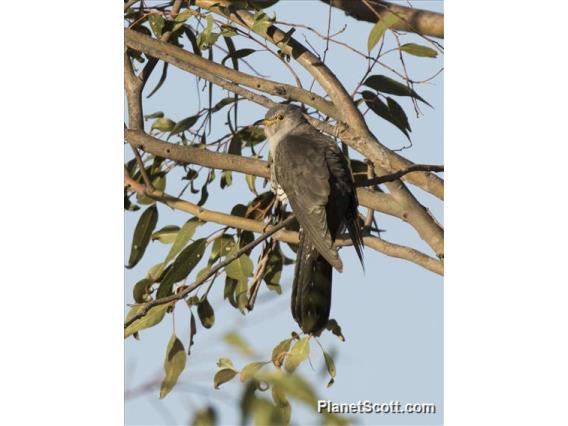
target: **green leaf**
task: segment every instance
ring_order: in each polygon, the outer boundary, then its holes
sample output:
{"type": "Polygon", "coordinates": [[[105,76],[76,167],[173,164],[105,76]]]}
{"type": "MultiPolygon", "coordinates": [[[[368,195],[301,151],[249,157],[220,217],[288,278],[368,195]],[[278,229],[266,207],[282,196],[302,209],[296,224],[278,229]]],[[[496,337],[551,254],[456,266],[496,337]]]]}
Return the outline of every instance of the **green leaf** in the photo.
{"type": "Polygon", "coordinates": [[[387,96],[387,102],[391,115],[393,118],[393,123],[408,137],[409,137],[408,133],[411,129],[408,120],[407,115],[399,104],[391,98],[387,96]]]}
{"type": "Polygon", "coordinates": [[[287,425],[290,423],[291,413],[291,406],[286,396],[286,394],[282,386],[277,383],[273,383],[271,388],[272,396],[274,402],[281,412],[282,422],[283,425],[287,425]]]}
{"type": "Polygon", "coordinates": [[[191,424],[191,426],[215,426],[217,423],[217,415],[213,407],[210,406],[205,409],[197,411],[191,424]]]}
{"type": "Polygon", "coordinates": [[[211,264],[221,257],[228,255],[232,251],[236,244],[233,235],[227,234],[223,234],[215,239],[211,250],[211,254],[209,260],[209,264],[211,264]]]}
{"type": "Polygon", "coordinates": [[[154,281],[148,278],[144,278],[136,283],[133,289],[133,297],[136,303],[141,303],[148,302],[150,298],[150,289],[154,281]]]}
{"type": "Polygon", "coordinates": [[[425,103],[430,106],[432,106],[421,97],[412,89],[401,83],[383,75],[374,75],[367,78],[363,84],[376,90],[383,93],[387,93],[399,96],[408,96],[413,97],[425,103]]]}
{"type": "Polygon", "coordinates": [[[197,312],[200,320],[203,326],[208,329],[214,325],[215,320],[215,316],[214,311],[207,298],[205,298],[198,304],[197,308],[197,312]]]}
{"type": "Polygon", "coordinates": [[[243,368],[240,373],[240,381],[244,383],[247,380],[255,375],[265,364],[264,362],[253,362],[248,364],[244,367],[243,368]]]}
{"type": "Polygon", "coordinates": [[[174,127],[176,123],[170,119],[165,117],[160,117],[153,122],[151,126],[151,130],[155,129],[163,132],[167,132],[171,131],[174,127]]]}
{"type": "Polygon", "coordinates": [[[180,133],[185,131],[191,127],[197,122],[201,115],[197,114],[196,115],[190,116],[180,121],[174,126],[170,132],[170,136],[180,133]]]}
{"type": "Polygon", "coordinates": [[[221,189],[223,189],[228,186],[232,185],[232,172],[229,170],[224,170],[221,175],[220,184],[221,189]]]}
{"type": "Polygon", "coordinates": [[[180,375],[185,368],[187,357],[183,344],[174,334],[169,341],[166,351],[166,358],[164,362],[165,377],[161,384],[160,393],[160,399],[164,398],[174,387],[180,375]]]}
{"type": "Polygon", "coordinates": [[[224,335],[223,340],[228,344],[234,347],[239,350],[242,354],[246,356],[250,356],[254,355],[254,352],[248,343],[237,333],[233,331],[234,332],[229,332],[224,335]]]}
{"type": "Polygon", "coordinates": [[[164,61],[162,71],[159,80],[154,88],[146,97],[147,99],[154,95],[160,88],[163,84],[165,81],[167,77],[168,63],[164,61]]]}
{"type": "Polygon", "coordinates": [[[214,379],[214,389],[218,389],[220,385],[227,382],[231,380],[237,375],[237,371],[230,369],[225,369],[220,370],[215,374],[214,379]]]}
{"type": "Polygon", "coordinates": [[[161,283],[157,293],[157,298],[165,297],[170,295],[174,284],[185,279],[200,261],[203,256],[207,243],[207,239],[203,238],[197,240],[180,252],[173,263],[171,269],[166,274],[161,283]]]}
{"type": "Polygon", "coordinates": [[[190,308],[190,335],[188,347],[188,355],[190,355],[191,351],[191,347],[194,343],[194,336],[196,335],[197,331],[195,318],[193,313],[190,308]]]}
{"type": "Polygon", "coordinates": [[[146,277],[154,282],[159,282],[162,277],[162,274],[164,270],[165,265],[164,261],[154,265],[147,271],[146,277]]]}
{"type": "Polygon", "coordinates": [[[333,379],[336,375],[336,368],[333,359],[327,352],[323,351],[324,358],[328,372],[333,379]]]}
{"type": "MultiPolygon", "coordinates": [[[[152,178],[152,184],[156,190],[161,191],[165,191],[166,182],[166,178],[165,174],[161,173],[156,176],[152,178]]],[[[138,202],[143,205],[155,204],[157,202],[152,198],[144,194],[138,193],[137,192],[136,197],[138,202]]]]}
{"type": "Polygon", "coordinates": [[[258,196],[258,193],[256,189],[255,184],[256,176],[247,174],[246,176],[246,180],[249,190],[253,193],[258,196]]]}
{"type": "Polygon", "coordinates": [[[151,241],[157,240],[165,244],[170,244],[174,242],[180,229],[177,225],[168,225],[155,232],[151,236],[151,241]]]}
{"type": "Polygon", "coordinates": [[[186,22],[188,18],[197,14],[197,12],[191,9],[185,9],[185,10],[176,15],[175,19],[174,17],[174,22],[178,23],[181,22],[186,22]]]}
{"type": "Polygon", "coordinates": [[[152,205],[145,210],[140,217],[133,234],[133,241],[129,261],[126,267],[129,269],[134,267],[139,262],[143,255],[150,240],[151,235],[158,221],[158,211],[156,206],[152,205]]]}
{"type": "Polygon", "coordinates": [[[160,118],[164,117],[164,113],[162,111],[158,111],[151,114],[145,115],[144,116],[144,120],[147,121],[148,119],[155,118],[160,118]]]}
{"type": "Polygon", "coordinates": [[[195,217],[188,220],[182,227],[177,234],[176,238],[164,262],[165,265],[171,260],[184,248],[187,243],[193,236],[197,228],[201,223],[198,218],[195,217]]]}
{"type": "Polygon", "coordinates": [[[255,14],[253,27],[252,28],[253,31],[258,33],[261,34],[265,34],[267,30],[271,25],[270,19],[265,13],[261,11],[257,11],[255,14]]]}
{"type": "Polygon", "coordinates": [[[224,107],[233,103],[236,101],[235,97],[226,97],[222,99],[217,103],[217,104],[210,109],[210,112],[215,113],[213,112],[217,112],[220,110],[224,107]]]}
{"type": "Polygon", "coordinates": [[[220,63],[224,65],[226,61],[230,58],[240,59],[248,56],[257,51],[254,49],[247,48],[243,48],[235,51],[234,54],[229,54],[224,57],[220,63]]]}
{"type": "MultiPolygon", "coordinates": [[[[249,256],[243,253],[241,256],[230,263],[224,269],[226,274],[230,277],[237,280],[245,280],[253,275],[253,263],[249,256]]],[[[232,251],[233,252],[238,251],[235,246],[232,251]]]]}
{"type": "Polygon", "coordinates": [[[248,304],[248,282],[246,278],[244,278],[237,281],[235,292],[236,301],[238,309],[244,312],[248,304]]]}
{"type": "Polygon", "coordinates": [[[390,13],[382,16],[373,27],[369,33],[368,42],[368,51],[370,52],[376,45],[380,41],[387,29],[388,29],[400,19],[395,15],[390,13]]]}
{"type": "Polygon", "coordinates": [[[197,38],[197,43],[200,50],[206,50],[213,46],[217,40],[220,34],[212,32],[213,26],[213,19],[211,15],[207,15],[207,25],[203,32],[200,33],[197,38]]]}
{"type": "Polygon", "coordinates": [[[278,368],[280,368],[289,349],[293,339],[289,338],[281,341],[278,345],[273,348],[271,359],[274,365],[278,368]]]}
{"type": "MultiPolygon", "coordinates": [[[[389,105],[385,104],[377,95],[369,91],[363,91],[362,93],[364,101],[369,108],[378,115],[389,122],[394,125],[400,130],[409,138],[408,131],[410,127],[407,120],[406,115],[400,106],[395,101],[388,97],[390,101],[389,105]]],[[[365,167],[365,180],[366,178],[366,165],[365,167]]]]}
{"type": "Polygon", "coordinates": [[[307,382],[297,374],[291,375],[282,375],[281,379],[278,383],[282,386],[288,395],[299,400],[304,402],[311,406],[315,406],[317,402],[317,397],[314,391],[308,382],[307,382]]]}
{"type": "Polygon", "coordinates": [[[294,345],[286,357],[284,364],[286,371],[292,374],[302,362],[308,358],[310,349],[309,342],[309,336],[305,336],[297,342],[294,345]]]}
{"type": "MultiPolygon", "coordinates": [[[[151,308],[146,315],[130,324],[124,331],[124,338],[125,338],[143,329],[149,328],[161,322],[164,317],[166,311],[170,305],[168,304],[162,304],[151,308]]],[[[144,305],[138,305],[131,308],[126,317],[125,322],[129,321],[133,317],[144,309],[144,305]]]]}
{"type": "Polygon", "coordinates": [[[219,358],[219,359],[216,364],[217,364],[218,367],[221,368],[235,369],[233,364],[231,360],[227,358],[219,358]]]}
{"type": "Polygon", "coordinates": [[[161,15],[157,14],[151,14],[148,18],[149,23],[152,30],[156,38],[160,38],[162,35],[165,24],[165,20],[164,19],[161,15]]]}
{"type": "Polygon", "coordinates": [[[429,47],[424,46],[413,43],[406,43],[400,47],[400,50],[415,56],[424,57],[429,57],[433,58],[437,57],[438,53],[437,51],[429,47]]]}

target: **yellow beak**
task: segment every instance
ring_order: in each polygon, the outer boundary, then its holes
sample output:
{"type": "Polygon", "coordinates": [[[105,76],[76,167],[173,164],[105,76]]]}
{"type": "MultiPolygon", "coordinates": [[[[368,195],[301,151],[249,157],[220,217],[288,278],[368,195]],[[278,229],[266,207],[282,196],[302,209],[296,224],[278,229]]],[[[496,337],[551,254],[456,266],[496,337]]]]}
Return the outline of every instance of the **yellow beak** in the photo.
{"type": "Polygon", "coordinates": [[[271,126],[275,122],[278,120],[274,119],[266,119],[262,120],[262,123],[266,126],[271,126]]]}

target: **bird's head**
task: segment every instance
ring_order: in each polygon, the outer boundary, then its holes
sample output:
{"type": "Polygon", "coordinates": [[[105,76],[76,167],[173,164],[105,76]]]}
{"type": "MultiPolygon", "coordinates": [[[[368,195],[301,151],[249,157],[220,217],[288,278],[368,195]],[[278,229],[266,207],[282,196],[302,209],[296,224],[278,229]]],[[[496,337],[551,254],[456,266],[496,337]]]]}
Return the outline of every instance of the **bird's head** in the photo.
{"type": "Polygon", "coordinates": [[[282,104],[274,107],[268,110],[262,123],[265,125],[265,134],[269,137],[284,129],[286,133],[302,124],[307,123],[300,108],[294,105],[282,104]]]}

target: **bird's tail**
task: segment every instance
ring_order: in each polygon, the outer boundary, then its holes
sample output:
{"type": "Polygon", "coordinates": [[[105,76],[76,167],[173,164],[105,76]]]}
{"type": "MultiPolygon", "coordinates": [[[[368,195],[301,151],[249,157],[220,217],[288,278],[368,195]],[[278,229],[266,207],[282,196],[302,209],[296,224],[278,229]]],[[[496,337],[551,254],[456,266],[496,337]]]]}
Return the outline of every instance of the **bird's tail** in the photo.
{"type": "Polygon", "coordinates": [[[294,318],[301,328],[303,332],[317,334],[326,326],[329,318],[331,304],[332,284],[332,266],[318,252],[306,236],[304,232],[300,231],[300,239],[297,254],[291,301],[291,309],[294,318]]]}

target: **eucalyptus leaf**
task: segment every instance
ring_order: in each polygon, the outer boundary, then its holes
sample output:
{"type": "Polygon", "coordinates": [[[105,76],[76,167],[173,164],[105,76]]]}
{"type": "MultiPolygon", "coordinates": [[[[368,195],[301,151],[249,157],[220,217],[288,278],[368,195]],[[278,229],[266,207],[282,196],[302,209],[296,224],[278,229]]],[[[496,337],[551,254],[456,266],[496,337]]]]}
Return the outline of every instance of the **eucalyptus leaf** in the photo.
{"type": "MultiPolygon", "coordinates": [[[[168,304],[162,304],[153,307],[141,318],[135,321],[126,328],[124,330],[124,338],[125,338],[143,329],[146,329],[152,327],[162,321],[169,306],[168,304]]],[[[128,321],[144,309],[144,305],[136,305],[130,309],[124,322],[128,321]]]]}
{"type": "Polygon", "coordinates": [[[376,90],[383,93],[387,93],[399,96],[408,96],[413,97],[425,103],[430,106],[432,106],[427,102],[412,89],[405,85],[397,81],[383,75],[374,75],[367,78],[363,84],[376,90]]]}
{"type": "Polygon", "coordinates": [[[215,316],[214,311],[207,298],[205,298],[197,305],[197,312],[200,320],[203,326],[208,329],[214,325],[215,320],[215,316]]]}
{"type": "Polygon", "coordinates": [[[273,348],[271,360],[276,367],[280,368],[289,349],[291,345],[293,339],[289,338],[281,341],[278,345],[273,348]]]}
{"type": "Polygon", "coordinates": [[[170,295],[174,284],[185,279],[200,261],[203,256],[207,243],[207,239],[203,238],[195,241],[180,252],[174,261],[171,268],[164,277],[157,292],[157,298],[165,297],[170,295]]]}
{"type": "Polygon", "coordinates": [[[151,130],[155,129],[164,132],[168,132],[172,130],[176,124],[174,121],[166,117],[160,117],[153,122],[151,126],[151,130]]]}
{"type": "Polygon", "coordinates": [[[220,385],[227,382],[231,380],[237,375],[237,371],[236,371],[232,369],[223,369],[218,371],[215,375],[213,380],[214,382],[214,389],[218,389],[220,385]]]}
{"type": "Polygon", "coordinates": [[[400,46],[400,50],[415,56],[424,57],[429,57],[433,58],[437,57],[438,53],[437,51],[429,47],[412,43],[407,43],[400,46]]]}
{"type": "Polygon", "coordinates": [[[148,18],[152,31],[156,37],[156,38],[160,38],[162,36],[164,27],[165,25],[165,21],[163,17],[161,15],[157,14],[151,14],[148,18]]]}
{"type": "Polygon", "coordinates": [[[308,358],[310,349],[309,342],[309,336],[305,336],[294,344],[292,348],[289,352],[285,359],[284,366],[288,373],[293,373],[297,368],[300,364],[308,358]]]}
{"type": "Polygon", "coordinates": [[[373,27],[370,32],[368,38],[368,51],[370,52],[376,45],[381,39],[384,35],[387,29],[388,29],[397,22],[399,21],[399,17],[391,13],[382,15],[373,27]]]}
{"type": "Polygon", "coordinates": [[[145,251],[150,240],[151,235],[158,221],[158,210],[156,206],[152,205],[145,210],[140,217],[133,234],[133,241],[129,261],[126,267],[129,269],[135,266],[141,259],[145,251]]]}
{"type": "Polygon", "coordinates": [[[253,377],[265,364],[264,362],[253,362],[248,364],[244,367],[243,368],[240,373],[240,381],[243,382],[253,377]]]}
{"type": "Polygon", "coordinates": [[[164,244],[170,244],[174,242],[180,229],[178,225],[167,225],[152,234],[151,239],[152,241],[157,240],[164,244]]]}
{"type": "Polygon", "coordinates": [[[187,357],[183,343],[173,334],[169,342],[166,351],[166,357],[164,363],[165,377],[161,384],[160,391],[160,399],[164,398],[174,387],[180,375],[185,368],[187,357]]]}
{"type": "Polygon", "coordinates": [[[198,218],[195,217],[188,220],[177,233],[176,238],[164,262],[166,264],[176,256],[186,245],[193,236],[197,228],[201,223],[198,218]]]}

